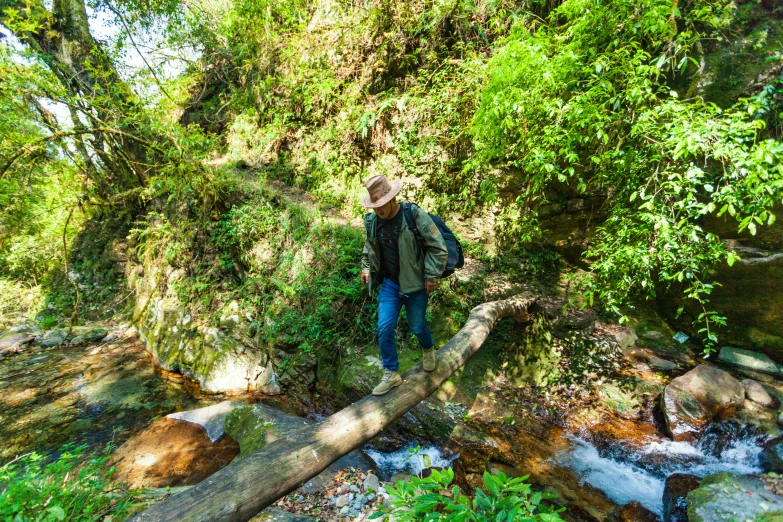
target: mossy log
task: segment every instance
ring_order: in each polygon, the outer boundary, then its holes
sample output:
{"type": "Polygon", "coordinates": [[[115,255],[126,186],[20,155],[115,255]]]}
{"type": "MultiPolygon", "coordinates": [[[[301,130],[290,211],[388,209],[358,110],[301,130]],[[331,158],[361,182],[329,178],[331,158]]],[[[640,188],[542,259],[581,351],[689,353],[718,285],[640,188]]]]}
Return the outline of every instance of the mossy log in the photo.
{"type": "Polygon", "coordinates": [[[509,316],[520,322],[529,321],[528,310],[536,299],[529,296],[518,296],[507,300],[485,303],[473,309],[464,327],[444,346],[437,352],[437,368],[431,373],[424,372],[420,364],[403,375],[405,383],[382,397],[368,396],[313,426],[305,427],[266,446],[257,452],[233,463],[195,486],[154,506],[130,519],[135,522],[185,520],[189,522],[204,521],[246,521],[283,496],[293,491],[338,459],[363,445],[392,423],[435,391],[480,348],[498,320],[509,316]]]}

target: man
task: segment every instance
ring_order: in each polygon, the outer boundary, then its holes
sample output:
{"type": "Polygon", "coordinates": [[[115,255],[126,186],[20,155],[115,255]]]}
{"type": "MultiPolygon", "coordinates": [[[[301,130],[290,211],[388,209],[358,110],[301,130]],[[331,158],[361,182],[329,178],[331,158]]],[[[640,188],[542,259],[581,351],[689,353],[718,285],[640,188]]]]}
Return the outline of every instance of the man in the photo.
{"type": "Polygon", "coordinates": [[[429,295],[437,289],[439,277],[446,267],[448,253],[445,242],[438,228],[427,213],[415,205],[407,203],[399,204],[395,199],[403,184],[399,181],[389,181],[383,174],[369,177],[365,184],[369,194],[360,201],[364,207],[375,210],[364,217],[367,237],[362,254],[362,283],[369,284],[370,295],[373,289],[380,285],[378,315],[378,337],[384,370],[383,379],[373,391],[373,395],[383,395],[402,383],[399,370],[395,333],[401,308],[405,305],[407,321],[423,349],[423,369],[431,372],[435,367],[434,342],[425,318],[429,295]],[[403,205],[409,205],[414,221],[424,243],[420,244],[405,219],[403,205]]]}

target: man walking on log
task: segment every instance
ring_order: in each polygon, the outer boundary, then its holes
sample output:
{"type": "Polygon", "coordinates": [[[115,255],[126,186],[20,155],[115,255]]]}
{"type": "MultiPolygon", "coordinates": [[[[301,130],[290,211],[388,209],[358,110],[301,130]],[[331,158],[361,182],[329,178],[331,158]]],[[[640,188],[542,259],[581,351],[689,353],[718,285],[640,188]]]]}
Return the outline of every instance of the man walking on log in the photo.
{"type": "Polygon", "coordinates": [[[401,307],[405,305],[407,321],[423,349],[423,370],[430,371],[435,369],[434,343],[425,317],[429,296],[438,286],[438,279],[447,265],[448,253],[445,242],[438,228],[426,212],[414,204],[395,201],[401,187],[401,181],[389,181],[383,174],[369,177],[365,184],[368,194],[360,201],[364,207],[375,210],[364,217],[367,238],[362,253],[361,283],[368,284],[370,293],[380,285],[378,313],[378,337],[384,370],[383,378],[373,391],[373,395],[383,395],[403,382],[398,372],[399,368],[395,334],[401,307]],[[410,220],[415,227],[421,239],[417,239],[417,234],[409,225],[410,220]]]}

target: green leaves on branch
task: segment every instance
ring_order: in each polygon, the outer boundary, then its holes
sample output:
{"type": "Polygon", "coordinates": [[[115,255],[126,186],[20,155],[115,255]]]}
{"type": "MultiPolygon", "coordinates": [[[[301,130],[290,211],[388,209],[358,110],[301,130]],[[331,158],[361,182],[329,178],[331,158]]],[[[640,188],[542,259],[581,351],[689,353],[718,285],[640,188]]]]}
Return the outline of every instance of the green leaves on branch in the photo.
{"type": "Polygon", "coordinates": [[[551,16],[549,22],[532,29],[520,22],[489,64],[490,78],[471,128],[480,160],[503,168],[504,174],[496,180],[500,187],[519,188],[516,208],[506,208],[504,220],[509,232],[527,240],[536,237],[538,207],[548,202],[553,186],[570,195],[605,196],[605,217],[585,255],[591,262],[591,274],[582,287],[589,304],[599,303],[622,316],[621,307],[635,296],[655,297],[656,290],[673,284],[703,309],[698,318],[707,347],[717,340],[712,326],[725,320],[708,309],[715,265],[725,262],[732,265],[738,259],[709,228],[707,218],[727,213],[736,219],[738,232],[757,233],[760,227],[775,223],[774,207],[783,194],[783,143],[765,136],[764,115],[776,112],[773,88],[724,111],[700,98],[681,96],[675,87],[694,58],[703,54],[703,41],[724,39],[734,19],[734,3],[720,0],[698,0],[681,9],[668,0],[617,1],[566,0],[551,16]]]}

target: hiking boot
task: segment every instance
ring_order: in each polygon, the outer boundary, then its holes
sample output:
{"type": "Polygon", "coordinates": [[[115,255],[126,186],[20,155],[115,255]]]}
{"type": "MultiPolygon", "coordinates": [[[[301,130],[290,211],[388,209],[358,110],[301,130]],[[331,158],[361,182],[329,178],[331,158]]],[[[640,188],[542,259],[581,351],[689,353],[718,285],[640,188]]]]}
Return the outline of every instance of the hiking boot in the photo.
{"type": "Polygon", "coordinates": [[[378,396],[384,395],[390,391],[393,388],[400,385],[403,381],[398,372],[384,369],[384,374],[380,383],[373,389],[372,394],[378,396]]]}
{"type": "Polygon", "coordinates": [[[428,372],[434,371],[436,365],[435,356],[435,351],[433,347],[429,349],[423,349],[423,369],[428,372]]]}

